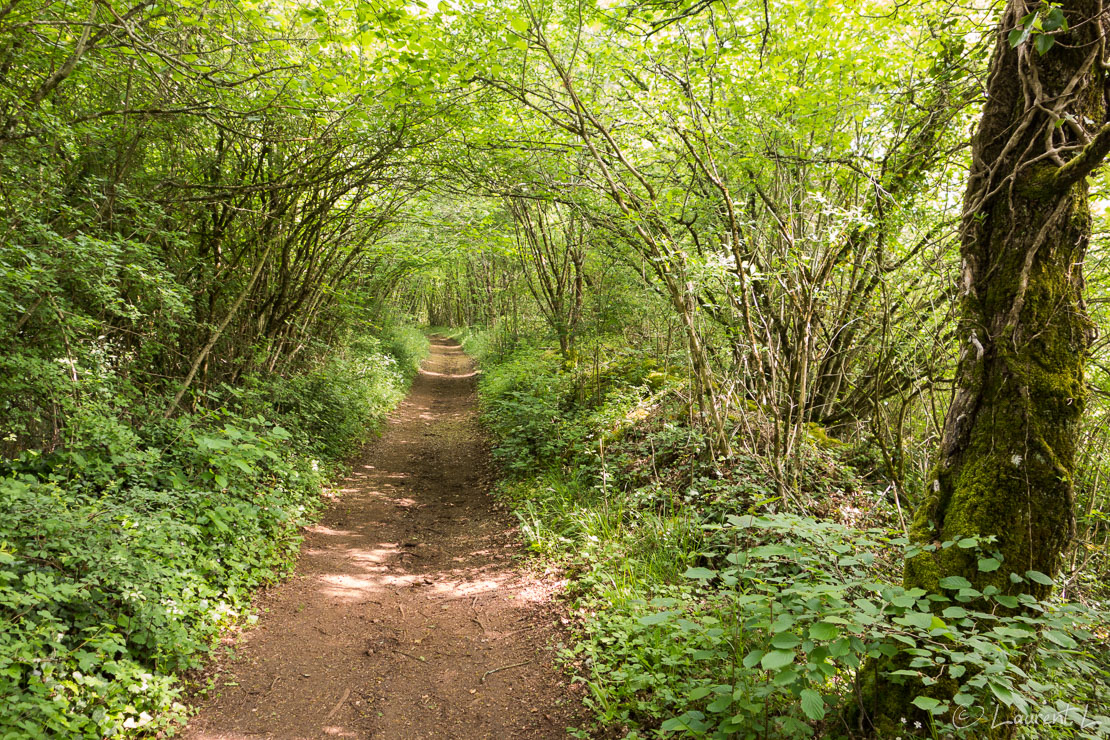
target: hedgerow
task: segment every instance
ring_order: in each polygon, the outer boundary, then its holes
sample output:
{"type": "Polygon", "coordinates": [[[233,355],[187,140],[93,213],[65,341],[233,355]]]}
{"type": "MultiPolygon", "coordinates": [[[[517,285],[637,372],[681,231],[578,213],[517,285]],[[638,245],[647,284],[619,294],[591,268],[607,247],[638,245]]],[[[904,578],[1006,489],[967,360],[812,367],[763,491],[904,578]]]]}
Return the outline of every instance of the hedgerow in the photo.
{"type": "Polygon", "coordinates": [[[135,428],[121,420],[125,400],[121,395],[85,405],[70,418],[69,444],[48,452],[27,451],[0,466],[0,620],[0,738],[52,737],[124,737],[168,727],[184,716],[181,673],[202,664],[220,634],[230,625],[249,620],[252,593],[286,573],[300,545],[300,530],[320,510],[322,488],[346,455],[401,398],[427,342],[413,330],[395,330],[384,340],[362,337],[306,373],[290,377],[256,377],[209,393],[209,407],[165,420],[155,413],[135,428]]]}
{"type": "MultiPolygon", "coordinates": [[[[728,461],[711,459],[702,432],[690,424],[684,383],[626,352],[610,352],[600,369],[569,370],[544,348],[522,345],[510,352],[484,354],[481,406],[505,473],[498,493],[515,511],[531,549],[568,569],[576,641],[563,652],[567,668],[587,689],[587,701],[601,725],[630,737],[754,738],[857,737],[861,688],[878,669],[931,686],[961,680],[951,703],[923,693],[913,702],[926,718],[906,717],[901,737],[984,738],[1000,707],[1013,710],[1022,737],[1093,738],[1110,734],[1110,657],[1105,646],[1108,613],[1094,590],[1043,601],[974,588],[965,578],[946,578],[942,595],[901,587],[902,559],[919,551],[902,532],[880,475],[848,464],[868,457],[865,451],[815,438],[804,453],[799,487],[786,498],[774,486],[758,450],[738,451],[728,461]],[[603,396],[578,390],[597,385],[594,371],[602,378],[603,396]]],[[[1044,582],[1048,576],[1003,562],[990,539],[970,536],[929,546],[973,552],[984,570],[1010,568],[1010,580],[1044,582]]]]}

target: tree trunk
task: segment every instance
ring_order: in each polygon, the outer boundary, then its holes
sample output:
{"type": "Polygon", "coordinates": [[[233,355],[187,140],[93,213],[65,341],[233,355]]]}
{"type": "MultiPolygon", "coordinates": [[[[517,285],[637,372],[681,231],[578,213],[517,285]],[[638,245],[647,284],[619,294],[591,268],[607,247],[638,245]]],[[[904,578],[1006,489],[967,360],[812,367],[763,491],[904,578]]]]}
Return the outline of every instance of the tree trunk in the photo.
{"type": "MultiPolygon", "coordinates": [[[[1024,577],[1029,570],[1055,576],[1074,529],[1073,479],[1078,425],[1085,401],[1084,364],[1093,333],[1083,302],[1082,266],[1091,232],[1086,177],[1110,150],[1110,127],[1106,126],[1106,77],[1100,56],[1106,21],[1100,14],[1099,0],[1067,0],[1060,6],[1068,26],[1040,42],[1035,31],[1014,48],[1009,33],[1036,12],[1047,31],[1054,27],[1050,6],[1009,0],[990,67],[984,113],[974,141],[962,223],[959,336],[961,345],[953,399],[947,414],[935,476],[913,521],[910,537],[919,545],[939,544],[972,536],[996,538],[986,549],[1001,554],[1002,566],[993,572],[979,572],[977,551],[953,546],[928,550],[905,562],[904,586],[942,594],[941,578],[961,575],[980,590],[993,585],[1005,594],[1027,593],[1042,599],[1050,589],[1024,577]]],[[[880,731],[897,731],[899,718],[912,715],[911,699],[926,691],[914,682],[899,685],[888,675],[868,695],[882,699],[865,708],[880,731]]],[[[1010,737],[1013,724],[983,729],[982,737],[1010,737]]],[[[936,685],[928,693],[943,699],[956,687],[936,685]]]]}
{"type": "Polygon", "coordinates": [[[267,259],[274,244],[271,240],[263,252],[252,273],[248,282],[236,299],[221,322],[210,334],[208,339],[194,359],[186,376],[163,414],[163,418],[170,418],[176,409],[195,378],[198,371],[203,364],[242,304],[254,288],[259,276],[266,264],[267,259]]]}

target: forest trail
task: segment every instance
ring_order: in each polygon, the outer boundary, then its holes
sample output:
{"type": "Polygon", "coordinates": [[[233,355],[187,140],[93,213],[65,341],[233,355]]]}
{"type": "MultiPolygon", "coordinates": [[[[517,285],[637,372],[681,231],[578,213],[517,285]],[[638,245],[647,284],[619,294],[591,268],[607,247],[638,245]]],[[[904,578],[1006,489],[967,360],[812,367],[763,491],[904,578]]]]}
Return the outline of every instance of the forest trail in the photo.
{"type": "Polygon", "coordinates": [[[338,500],[307,535],[294,577],[260,598],[261,619],[256,627],[243,633],[231,659],[224,658],[214,687],[184,734],[190,740],[255,740],[259,738],[557,738],[582,720],[581,704],[551,665],[554,615],[553,584],[521,569],[512,557],[523,551],[511,522],[489,498],[490,461],[475,409],[476,370],[454,341],[433,337],[432,350],[408,397],[391,416],[380,440],[370,444],[355,463],[338,500]]]}

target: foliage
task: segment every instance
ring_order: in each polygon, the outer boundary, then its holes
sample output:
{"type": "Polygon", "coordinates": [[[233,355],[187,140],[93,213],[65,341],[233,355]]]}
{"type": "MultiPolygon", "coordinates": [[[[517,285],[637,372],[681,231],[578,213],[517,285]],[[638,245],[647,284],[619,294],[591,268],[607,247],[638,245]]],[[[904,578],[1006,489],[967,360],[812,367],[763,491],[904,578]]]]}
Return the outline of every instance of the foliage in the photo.
{"type": "Polygon", "coordinates": [[[0,691],[6,698],[0,717],[0,737],[55,736],[100,738],[150,732],[170,725],[185,714],[177,674],[198,665],[224,628],[248,618],[252,590],[286,573],[299,547],[300,529],[321,506],[320,489],[331,469],[400,398],[424,342],[410,329],[395,329],[383,340],[364,336],[307,375],[257,379],[213,402],[215,409],[165,420],[157,416],[134,428],[127,423],[122,399],[103,395],[97,403],[85,402],[69,421],[72,443],[51,452],[27,452],[5,463],[0,489],[6,503],[0,518],[0,616],[7,626],[0,636],[0,691]]]}
{"type": "Polygon", "coordinates": [[[66,428],[89,376],[114,376],[131,386],[135,398],[170,392],[163,414],[206,404],[211,390],[254,374],[298,374],[368,324],[381,324],[381,297],[410,264],[378,243],[391,218],[420,183],[399,178],[408,139],[427,122],[427,96],[405,96],[397,76],[423,86],[434,76],[422,53],[411,47],[400,64],[398,48],[420,33],[424,21],[389,3],[348,9],[334,17],[314,4],[140,3],[129,10],[81,0],[72,3],[18,2],[0,13],[0,318],[3,453],[13,456],[26,449],[51,449],[69,442],[66,428]]]}
{"type": "Polygon", "coordinates": [[[315,455],[336,458],[350,453],[366,440],[377,424],[401,400],[406,386],[415,374],[428,346],[426,336],[411,327],[390,327],[381,338],[370,335],[360,336],[309,371],[286,378],[249,377],[240,389],[230,389],[247,408],[280,424],[289,431],[300,448],[315,455]]]}
{"type": "Polygon", "coordinates": [[[545,464],[557,457],[564,447],[562,410],[571,396],[572,386],[569,376],[557,372],[561,362],[556,353],[540,349],[515,351],[508,362],[498,366],[495,372],[483,376],[481,382],[484,416],[488,424],[501,441],[494,455],[511,468],[526,470],[545,464]]]}
{"type": "MultiPolygon", "coordinates": [[[[1103,636],[1110,533],[1107,338],[1094,342],[1084,377],[1085,304],[1098,326],[1107,323],[1106,175],[1069,208],[1016,207],[1061,177],[1085,180],[1101,157],[1103,102],[1062,71],[1070,64],[1101,86],[1106,70],[1078,50],[1104,47],[1103,17],[1078,18],[1096,3],[800,2],[781,0],[406,3],[394,0],[144,2],[21,0],[0,8],[0,490],[13,504],[0,518],[3,681],[20,708],[2,720],[75,736],[157,727],[179,711],[170,672],[192,664],[221,625],[243,613],[249,588],[281,571],[319,483],[397,401],[425,346],[405,320],[440,324],[482,362],[481,407],[509,480],[503,485],[535,549],[575,570],[582,637],[575,659],[600,715],[637,733],[797,735],[838,732],[869,667],[924,688],[909,719],[935,735],[960,734],[942,702],[998,700],[1023,716],[1046,701],[1105,702],[1105,659],[1087,633],[1103,636]],[[1059,488],[1050,535],[1062,544],[1074,487],[1079,525],[1070,550],[1009,578],[1010,526],[992,543],[970,518],[945,517],[955,534],[932,536],[950,497],[932,452],[963,423],[981,358],[1011,345],[978,334],[996,318],[953,328],[956,306],[982,297],[1032,318],[1024,335],[1056,352],[1018,374],[1042,381],[1073,361],[1040,426],[1059,425],[1064,454],[1041,455],[1041,484],[1029,485],[1024,413],[1003,383],[987,425],[972,494],[1001,492],[991,474],[1027,493],[1059,488]],[[964,592],[930,568],[930,595],[897,589],[903,531],[913,529],[940,562],[967,565],[964,592]],[[967,133],[982,101],[1004,108],[1014,92],[1028,122],[985,137],[999,156],[983,156],[967,133]],[[982,241],[1006,257],[960,257],[970,232],[1006,222],[1006,238],[982,241]],[[961,194],[983,163],[991,176],[972,179],[995,210],[987,220],[961,194]],[[1074,229],[1063,250],[1040,248],[1049,231],[1022,215],[1074,229]],[[1011,189],[1001,155],[1031,158],[1011,171],[1036,180],[1024,195],[1011,189]],[[1055,580],[1059,597],[1009,605],[1019,592],[1047,593],[1055,580]],[[990,48],[1014,69],[988,74],[990,48]],[[1042,327],[1074,320],[1054,345],[1042,327]],[[1022,300],[997,300],[1006,274],[1022,300]],[[1056,310],[1066,281],[1074,310],[1056,310]],[[1010,237],[1031,240],[1018,260],[1010,237]],[[1091,115],[1067,112],[1075,97],[1091,115]]],[[[1058,721],[1025,733],[1072,733],[1058,721]]]]}
{"type": "MultiPolygon", "coordinates": [[[[571,570],[578,643],[564,653],[568,665],[589,690],[588,702],[603,724],[622,727],[627,736],[750,737],[852,737],[864,660],[907,656],[909,664],[894,675],[917,678],[927,686],[960,679],[962,687],[949,707],[925,693],[914,702],[932,719],[926,723],[909,713],[902,736],[978,738],[999,702],[1018,711],[1015,720],[1029,737],[1100,737],[1109,724],[1103,708],[1110,697],[1110,658],[1103,641],[1109,615],[1098,604],[1008,596],[993,588],[981,593],[961,579],[950,579],[942,596],[899,586],[901,560],[917,551],[892,523],[892,503],[844,464],[855,452],[815,440],[801,503],[824,512],[822,517],[789,513],[762,475],[758,461],[732,460],[728,471],[715,471],[699,453],[706,443],[664,404],[650,402],[677,392],[675,379],[656,391],[644,386],[631,395],[613,390],[601,408],[578,402],[553,353],[525,346],[499,364],[490,358],[484,367],[483,406],[511,475],[499,491],[512,506],[533,549],[571,570]],[[563,463],[536,467],[532,424],[543,418],[562,448],[545,460],[563,463]],[[568,388],[560,400],[549,400],[561,382],[568,388]],[[537,389],[531,402],[519,398],[528,389],[537,389]]],[[[937,546],[975,551],[984,570],[1002,567],[990,542],[971,537],[937,546]]],[[[1048,580],[1044,573],[1015,573],[1010,579],[1048,580]]]]}
{"type": "Polygon", "coordinates": [[[430,132],[428,88],[437,74],[415,42],[426,22],[397,4],[141,2],[130,7],[94,0],[8,4],[0,13],[0,490],[7,505],[0,518],[0,737],[103,737],[155,731],[182,715],[176,674],[197,664],[221,629],[245,617],[252,589],[281,575],[297,548],[299,528],[318,508],[320,485],[398,401],[427,343],[380,302],[407,261],[378,244],[390,218],[421,184],[400,177],[411,135],[430,132]]]}

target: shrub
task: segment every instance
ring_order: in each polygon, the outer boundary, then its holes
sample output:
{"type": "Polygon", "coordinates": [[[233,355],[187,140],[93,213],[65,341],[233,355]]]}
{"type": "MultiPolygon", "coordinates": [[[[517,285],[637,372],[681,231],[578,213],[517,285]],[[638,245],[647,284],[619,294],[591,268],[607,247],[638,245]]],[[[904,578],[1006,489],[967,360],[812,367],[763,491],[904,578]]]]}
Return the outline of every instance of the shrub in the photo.
{"type": "MultiPolygon", "coordinates": [[[[569,590],[576,614],[576,644],[563,653],[568,667],[588,689],[587,701],[601,722],[636,737],[755,738],[849,737],[862,666],[897,660],[897,675],[927,686],[959,679],[962,687],[951,706],[923,694],[916,701],[920,716],[908,719],[902,736],[979,738],[990,706],[1009,705],[1026,737],[1097,737],[1109,730],[1110,656],[1103,643],[1108,616],[1100,605],[1058,600],[1027,603],[950,578],[944,596],[899,587],[906,545],[884,485],[856,473],[857,450],[815,437],[800,451],[799,490],[785,494],[769,481],[765,462],[749,451],[722,462],[708,459],[705,439],[690,423],[683,381],[665,372],[654,378],[650,361],[615,352],[583,382],[548,350],[523,346],[503,358],[488,357],[481,386],[483,415],[497,439],[495,454],[509,474],[497,490],[515,511],[531,548],[573,572],[569,590]],[[784,513],[801,502],[808,514],[784,513]]],[[[988,542],[969,537],[935,547],[979,548],[984,567],[1001,567],[988,542]]],[[[1013,579],[1046,579],[1042,573],[1013,573],[1013,579]]],[[[741,408],[731,422],[743,424],[741,408]]]]}
{"type": "Polygon", "coordinates": [[[318,509],[328,463],[351,450],[397,401],[417,364],[421,343],[410,331],[396,331],[384,342],[364,337],[308,374],[287,378],[254,379],[243,389],[222,389],[211,397],[217,408],[166,420],[153,413],[144,427],[132,428],[110,396],[85,399],[66,424],[71,444],[48,453],[26,452],[0,469],[0,616],[6,627],[0,634],[0,738],[43,736],[100,738],[146,732],[171,724],[183,714],[176,673],[198,665],[223,628],[247,616],[252,590],[286,572],[299,548],[300,529],[318,509]]]}

